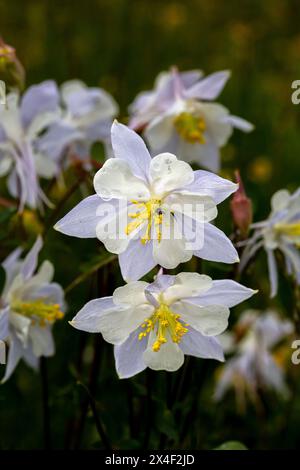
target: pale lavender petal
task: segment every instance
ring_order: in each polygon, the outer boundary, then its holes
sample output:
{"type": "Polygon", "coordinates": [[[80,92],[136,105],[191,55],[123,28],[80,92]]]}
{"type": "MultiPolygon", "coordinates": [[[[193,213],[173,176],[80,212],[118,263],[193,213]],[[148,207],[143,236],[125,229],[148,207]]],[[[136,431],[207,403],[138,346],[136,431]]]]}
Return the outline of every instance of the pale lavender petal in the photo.
{"type": "Polygon", "coordinates": [[[207,291],[201,295],[185,299],[192,303],[203,306],[207,306],[216,304],[225,306],[230,308],[246,300],[254,295],[257,291],[253,290],[242,285],[232,280],[216,280],[212,282],[212,287],[207,291]]]}
{"type": "Polygon", "coordinates": [[[52,158],[57,161],[61,158],[69,145],[79,140],[84,138],[84,134],[80,131],[76,129],[71,126],[66,124],[62,121],[60,121],[51,125],[47,131],[37,140],[36,144],[38,151],[52,158]]]}
{"type": "Polygon", "coordinates": [[[20,272],[24,278],[26,280],[30,278],[33,274],[37,266],[38,258],[39,253],[42,247],[42,238],[39,236],[33,246],[29,252],[26,256],[20,268],[20,272]]]}
{"type": "Polygon", "coordinates": [[[147,345],[147,341],[146,337],[141,340],[138,339],[139,333],[142,331],[139,329],[130,334],[128,338],[124,343],[120,345],[114,346],[114,353],[116,368],[119,378],[128,378],[133,376],[147,368],[143,360],[143,353],[145,350],[147,345]]]}
{"type": "Polygon", "coordinates": [[[210,172],[203,170],[194,171],[194,181],[189,185],[184,188],[184,190],[194,193],[199,193],[211,196],[214,200],[217,205],[222,202],[238,189],[238,185],[230,181],[210,172]]]}
{"type": "Polygon", "coordinates": [[[190,88],[185,92],[185,96],[189,98],[196,98],[206,100],[214,100],[221,92],[230,76],[230,71],[222,71],[218,72],[212,74],[201,80],[190,88]]]}
{"type": "Polygon", "coordinates": [[[9,307],[5,307],[5,308],[0,310],[0,340],[4,341],[9,335],[9,313],[10,309],[9,307]]]}
{"type": "Polygon", "coordinates": [[[112,124],[111,137],[114,156],[127,162],[135,176],[142,178],[146,181],[148,180],[148,176],[151,159],[149,152],[142,138],[132,130],[116,121],[112,124]]]}
{"type": "Polygon", "coordinates": [[[19,341],[15,335],[11,335],[10,338],[9,349],[7,363],[4,377],[2,378],[1,383],[5,383],[10,377],[14,371],[20,360],[23,354],[23,348],[20,341],[19,341]]]}
{"type": "Polygon", "coordinates": [[[211,359],[215,359],[224,362],[224,356],[221,344],[217,338],[205,336],[191,327],[192,326],[188,326],[188,331],[182,338],[179,345],[185,355],[189,355],[194,356],[200,358],[211,359]]]}
{"type": "Polygon", "coordinates": [[[70,324],[77,329],[91,333],[99,333],[100,329],[98,325],[98,320],[101,319],[101,316],[106,314],[110,311],[116,311],[121,309],[113,303],[112,297],[103,297],[103,298],[91,300],[80,310],[72,320],[70,324]]]}
{"type": "Polygon", "coordinates": [[[203,248],[194,252],[195,256],[208,260],[213,261],[217,261],[225,263],[235,263],[239,261],[238,253],[237,252],[229,238],[220,230],[209,222],[204,225],[204,243],[203,248]]]}
{"type": "Polygon", "coordinates": [[[37,114],[42,113],[54,111],[58,109],[59,97],[57,86],[54,81],[48,80],[38,85],[34,85],[29,88],[24,94],[21,100],[20,106],[21,112],[21,116],[22,122],[24,127],[28,127],[37,114]]]}
{"type": "Polygon", "coordinates": [[[268,265],[269,275],[271,286],[270,297],[272,298],[276,296],[278,288],[278,274],[275,256],[273,250],[266,249],[267,255],[267,259],[268,265]]]}
{"type": "Polygon", "coordinates": [[[123,278],[126,282],[138,280],[150,271],[157,265],[153,257],[153,242],[151,241],[145,244],[141,243],[141,239],[134,239],[129,243],[128,247],[124,252],[119,255],[119,262],[121,271],[123,278]]]}

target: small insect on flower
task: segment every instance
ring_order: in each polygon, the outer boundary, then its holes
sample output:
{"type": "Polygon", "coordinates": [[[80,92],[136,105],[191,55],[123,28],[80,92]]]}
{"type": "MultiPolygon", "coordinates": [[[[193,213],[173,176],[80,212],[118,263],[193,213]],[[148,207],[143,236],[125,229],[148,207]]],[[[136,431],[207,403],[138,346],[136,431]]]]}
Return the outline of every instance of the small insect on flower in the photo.
{"type": "Polygon", "coordinates": [[[92,144],[99,141],[104,144],[106,156],[111,152],[110,136],[110,132],[112,121],[118,114],[118,106],[112,97],[104,90],[100,88],[89,88],[82,82],[78,80],[71,80],[62,85],[60,91],[60,97],[62,109],[62,114],[59,120],[52,124],[47,131],[40,138],[37,144],[39,150],[48,155],[64,167],[69,166],[73,161],[81,163],[87,171],[91,169],[90,158],[90,152],[92,144]]]}
{"type": "Polygon", "coordinates": [[[229,308],[249,298],[256,292],[230,280],[213,281],[209,276],[183,272],[175,276],[158,274],[152,285],[142,281],[135,281],[116,289],[112,297],[106,297],[89,301],[69,323],[77,329],[93,333],[102,333],[104,339],[115,346],[114,352],[117,372],[120,378],[129,378],[148,367],[155,370],[175,371],[182,366],[185,354],[203,358],[209,358],[223,361],[223,350],[216,336],[220,334],[227,328],[229,312],[229,308]]]}
{"type": "Polygon", "coordinates": [[[9,93],[6,98],[6,106],[0,106],[0,176],[8,176],[7,182],[8,190],[13,197],[19,199],[19,210],[23,211],[25,204],[34,209],[42,206],[42,202],[50,204],[40,186],[39,178],[52,178],[57,172],[57,165],[49,156],[38,150],[36,146],[38,137],[47,127],[52,122],[58,118],[59,111],[58,102],[58,92],[54,81],[46,81],[40,84],[31,87],[22,95],[21,100],[17,93],[9,93]]]}
{"type": "Polygon", "coordinates": [[[0,341],[4,341],[9,349],[5,374],[2,383],[10,377],[21,358],[31,367],[37,368],[40,356],[50,356],[54,354],[54,344],[52,334],[52,326],[56,320],[63,318],[64,302],[64,294],[61,286],[56,283],[52,282],[54,271],[53,265],[48,261],[44,261],[36,273],[38,255],[42,245],[42,241],[39,237],[26,257],[22,261],[20,249],[14,250],[2,264],[6,275],[6,279],[3,291],[0,298],[0,341]]]}
{"type": "Polygon", "coordinates": [[[271,200],[272,211],[268,219],[264,221],[253,224],[254,232],[253,236],[248,240],[241,259],[240,270],[242,271],[260,248],[264,248],[267,254],[268,267],[271,286],[271,298],[277,294],[278,286],[278,273],[275,255],[275,251],[278,250],[283,254],[285,261],[288,274],[293,275],[298,285],[300,284],[300,255],[299,251],[300,243],[300,188],[291,194],[286,190],[281,190],[275,193],[271,200]]]}
{"type": "Polygon", "coordinates": [[[115,157],[108,160],[94,177],[94,186],[97,194],[82,201],[68,214],[56,224],[55,229],[65,234],[83,238],[96,237],[103,242],[107,250],[119,255],[119,261],[123,277],[126,281],[139,279],[157,265],[170,269],[176,267],[179,263],[188,261],[194,254],[204,259],[232,263],[239,261],[237,253],[231,242],[220,230],[210,223],[217,215],[216,205],[224,200],[237,189],[238,185],[206,171],[194,171],[188,163],[178,160],[174,154],[166,153],[151,157],[141,137],[124,125],[114,122],[111,133],[112,145],[115,157]]]}
{"type": "MultiPolygon", "coordinates": [[[[285,378],[282,356],[279,349],[275,349],[279,342],[291,335],[294,329],[291,321],[281,319],[277,313],[273,311],[260,312],[255,310],[246,310],[241,316],[232,333],[224,333],[220,338],[222,344],[226,344],[229,352],[234,354],[221,369],[214,397],[217,401],[221,400],[230,388],[234,388],[239,411],[244,412],[247,398],[253,401],[256,406],[259,402],[259,391],[266,390],[274,390],[285,398],[288,394],[285,378]]],[[[286,349],[286,357],[290,358],[290,344],[286,349]]]]}
{"type": "Polygon", "coordinates": [[[152,151],[157,153],[169,151],[174,153],[187,162],[195,161],[207,169],[216,172],[220,170],[220,157],[219,148],[225,145],[231,135],[234,127],[249,133],[253,128],[252,124],[238,117],[230,115],[228,110],[222,105],[210,102],[219,95],[230,76],[228,71],[217,72],[204,78],[201,71],[192,71],[179,73],[175,67],[169,72],[161,73],[156,80],[154,90],[140,93],[129,108],[131,116],[129,126],[136,130],[143,130],[152,151]]]}

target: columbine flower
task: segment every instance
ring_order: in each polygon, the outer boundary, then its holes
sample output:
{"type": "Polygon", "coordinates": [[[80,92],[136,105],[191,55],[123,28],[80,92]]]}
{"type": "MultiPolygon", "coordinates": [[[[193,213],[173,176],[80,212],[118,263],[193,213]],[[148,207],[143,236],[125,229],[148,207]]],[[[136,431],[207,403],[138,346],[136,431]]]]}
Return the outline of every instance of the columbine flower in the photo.
{"type": "Polygon", "coordinates": [[[20,260],[21,249],[15,250],[2,264],[6,274],[6,282],[0,298],[0,340],[8,343],[9,349],[5,375],[2,381],[3,383],[10,377],[21,358],[30,366],[34,368],[38,366],[39,357],[54,355],[54,344],[51,330],[54,321],[63,317],[64,294],[62,288],[57,284],[52,282],[54,271],[53,265],[48,261],[44,261],[36,273],[38,254],[42,246],[42,241],[39,237],[24,260],[20,260]]]}
{"type": "Polygon", "coordinates": [[[278,286],[278,274],[275,255],[275,251],[279,250],[284,256],[288,273],[294,275],[298,284],[300,284],[300,256],[299,252],[300,238],[300,189],[291,194],[286,190],[281,190],[275,193],[271,200],[272,211],[268,219],[264,221],[253,224],[252,226],[255,230],[254,235],[248,241],[242,256],[240,268],[242,270],[259,249],[262,247],[266,250],[268,263],[269,275],[271,286],[271,298],[277,294],[278,286]]]}
{"type": "MultiPolygon", "coordinates": [[[[287,396],[287,387],[285,383],[284,372],[280,364],[280,356],[276,357],[276,350],[274,351],[279,342],[286,338],[293,332],[293,326],[291,322],[287,320],[281,320],[277,313],[272,311],[267,311],[263,313],[252,310],[247,310],[242,315],[234,330],[234,333],[231,338],[231,346],[230,351],[235,353],[233,357],[226,362],[221,373],[217,386],[215,394],[215,399],[220,400],[230,388],[234,387],[236,394],[237,402],[241,411],[244,411],[246,396],[257,404],[258,396],[258,391],[264,389],[273,389],[283,396],[287,396]]],[[[222,345],[222,335],[220,338],[222,345]]]]}
{"type": "Polygon", "coordinates": [[[185,162],[177,160],[176,156],[169,153],[160,154],[152,159],[142,139],[134,132],[123,125],[114,122],[112,129],[112,144],[115,156],[107,161],[94,177],[94,186],[97,194],[84,199],[68,214],[56,224],[54,228],[66,234],[83,238],[96,237],[104,243],[107,250],[118,255],[123,278],[127,280],[137,280],[158,264],[166,268],[175,268],[178,264],[189,260],[193,254],[205,259],[233,263],[238,261],[238,255],[230,240],[218,229],[208,222],[215,218],[217,214],[216,204],[222,201],[238,188],[236,184],[205,171],[195,171],[185,162]]]}
{"type": "Polygon", "coordinates": [[[220,167],[220,161],[219,148],[225,145],[232,133],[234,127],[249,133],[253,128],[252,124],[238,117],[230,115],[228,110],[223,105],[208,102],[218,97],[230,75],[228,71],[217,72],[203,79],[201,72],[195,71],[180,73],[174,68],[171,73],[160,74],[156,82],[154,91],[141,93],[131,105],[130,110],[132,117],[129,124],[133,129],[144,129],[145,136],[152,150],[157,153],[165,151],[173,152],[182,159],[189,162],[195,161],[212,171],[217,172],[220,167]]]}
{"type": "Polygon", "coordinates": [[[93,143],[99,141],[103,143],[106,149],[106,154],[110,149],[110,130],[113,118],[118,114],[118,106],[112,97],[105,90],[98,88],[89,88],[83,83],[77,80],[73,80],[63,84],[61,88],[61,97],[63,112],[61,119],[53,124],[45,134],[40,139],[38,145],[40,150],[49,155],[56,161],[61,161],[64,156],[64,165],[69,164],[72,158],[82,161],[87,169],[89,169],[90,150],[93,143]]]}
{"type": "Polygon", "coordinates": [[[18,93],[10,93],[7,97],[6,106],[0,106],[0,176],[8,175],[8,188],[11,195],[20,200],[20,210],[22,210],[25,204],[33,208],[41,205],[42,201],[48,202],[39,184],[39,177],[50,178],[57,172],[56,164],[48,157],[36,149],[37,136],[58,116],[58,95],[55,83],[51,81],[47,81],[29,88],[19,101],[18,93]]]}
{"type": "Polygon", "coordinates": [[[185,354],[203,358],[210,358],[223,361],[223,351],[216,337],[227,328],[229,312],[229,308],[252,296],[256,292],[230,280],[213,281],[210,277],[196,273],[184,273],[174,276],[158,274],[154,283],[150,284],[142,281],[137,281],[116,289],[113,296],[92,300],[85,305],[70,323],[77,329],[94,333],[101,332],[104,339],[115,346],[116,368],[120,378],[128,378],[149,367],[155,370],[175,371],[182,366],[185,354]]]}

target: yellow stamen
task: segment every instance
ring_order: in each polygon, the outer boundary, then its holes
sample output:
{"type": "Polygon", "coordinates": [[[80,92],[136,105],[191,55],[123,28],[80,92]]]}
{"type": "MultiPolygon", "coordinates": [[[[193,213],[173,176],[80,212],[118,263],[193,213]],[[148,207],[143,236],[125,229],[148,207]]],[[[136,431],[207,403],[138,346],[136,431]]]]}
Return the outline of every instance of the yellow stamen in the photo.
{"type": "Polygon", "coordinates": [[[187,112],[182,112],[175,118],[174,123],[176,130],[181,137],[185,140],[190,143],[196,143],[205,144],[205,139],[203,135],[206,129],[206,124],[203,118],[195,116],[187,112]]]}
{"type": "Polygon", "coordinates": [[[151,229],[153,224],[155,228],[158,241],[160,241],[162,236],[161,229],[163,215],[160,210],[161,200],[159,199],[151,199],[146,202],[141,202],[133,200],[131,201],[139,210],[135,213],[129,213],[128,216],[134,220],[126,226],[125,231],[126,235],[128,235],[138,228],[147,220],[147,225],[145,234],[141,239],[141,243],[145,244],[151,240],[151,229]]]}
{"type": "Polygon", "coordinates": [[[299,237],[300,235],[300,221],[296,221],[298,222],[290,223],[278,223],[275,225],[275,229],[278,233],[289,236],[294,237],[299,237]]]}
{"type": "Polygon", "coordinates": [[[167,342],[167,332],[174,343],[178,343],[182,340],[182,336],[189,330],[185,327],[189,325],[185,324],[183,325],[180,319],[180,315],[173,313],[170,309],[168,305],[161,303],[154,313],[150,319],[146,319],[142,326],[145,329],[147,326],[147,329],[139,334],[139,340],[141,340],[149,334],[151,330],[156,330],[156,337],[157,337],[152,346],[152,350],[157,353],[160,349],[161,345],[167,342]]]}
{"type": "Polygon", "coordinates": [[[46,322],[51,323],[59,319],[63,318],[64,315],[60,308],[60,304],[46,304],[42,299],[38,299],[33,301],[17,301],[13,302],[11,306],[13,311],[27,317],[31,318],[33,324],[38,322],[40,326],[45,326],[46,322]]]}

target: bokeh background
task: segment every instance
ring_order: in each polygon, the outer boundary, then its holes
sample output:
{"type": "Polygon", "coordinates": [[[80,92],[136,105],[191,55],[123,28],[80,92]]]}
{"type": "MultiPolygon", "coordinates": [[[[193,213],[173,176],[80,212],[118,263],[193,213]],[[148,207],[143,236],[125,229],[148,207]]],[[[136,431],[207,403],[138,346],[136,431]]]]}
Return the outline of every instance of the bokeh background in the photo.
{"type": "MultiPolygon", "coordinates": [[[[300,178],[300,107],[291,103],[291,83],[300,77],[300,5],[298,0],[185,0],[88,0],[84,1],[48,0],[4,1],[0,0],[0,33],[6,42],[14,46],[26,70],[26,86],[51,78],[59,83],[77,77],[91,86],[101,86],[111,93],[120,105],[120,119],[126,122],[128,106],[138,92],[152,87],[154,79],[160,71],[176,65],[182,70],[200,68],[206,73],[227,69],[232,70],[232,76],[219,100],[235,114],[244,117],[255,124],[255,131],[248,136],[236,130],[228,145],[222,150],[223,175],[232,178],[234,169],[239,167],[248,195],[252,198],[255,220],[261,220],[269,214],[271,195],[280,188],[297,189],[300,178]]],[[[74,330],[64,321],[54,327],[58,354],[48,361],[52,446],[56,448],[102,448],[103,444],[97,432],[86,389],[78,381],[89,385],[94,396],[104,432],[115,448],[188,448],[211,449],[228,440],[240,440],[252,449],[293,448],[299,443],[300,409],[300,369],[294,366],[291,376],[292,395],[286,403],[271,394],[265,397],[264,410],[260,415],[250,405],[243,416],[237,412],[232,395],[216,406],[211,399],[216,377],[216,365],[213,361],[189,360],[183,371],[174,374],[145,372],[130,380],[119,381],[115,373],[112,348],[96,336],[90,336],[74,330]]],[[[21,364],[9,383],[0,388],[0,449],[27,449],[42,448],[44,444],[40,376],[21,364]]],[[[81,273],[86,272],[105,255],[96,241],[67,238],[48,229],[43,256],[55,262],[57,280],[66,286],[81,273]]],[[[88,299],[101,295],[110,295],[116,286],[122,283],[117,263],[111,263],[108,267],[91,276],[69,292],[67,321],[88,299]]],[[[283,278],[280,284],[280,295],[270,304],[265,259],[261,253],[254,271],[242,281],[251,288],[260,288],[260,294],[247,305],[262,309],[270,305],[276,306],[289,318],[292,314],[292,289],[283,278]]],[[[41,223],[34,214],[27,213],[27,234],[18,233],[8,211],[0,211],[0,259],[21,242],[26,248],[34,238],[41,223]]],[[[204,262],[201,269],[217,278],[227,277],[227,266],[204,262]]],[[[218,223],[229,235],[231,228],[228,204],[224,203],[220,209],[218,223]]],[[[61,215],[83,197],[79,190],[68,202],[61,215]]],[[[231,318],[233,324],[244,306],[233,310],[231,318]]],[[[187,269],[200,269],[194,261],[187,269]]]]}

